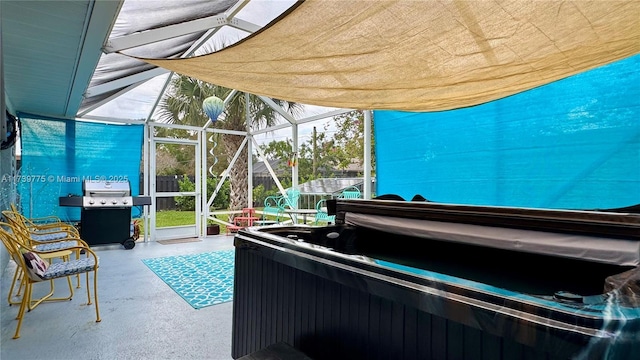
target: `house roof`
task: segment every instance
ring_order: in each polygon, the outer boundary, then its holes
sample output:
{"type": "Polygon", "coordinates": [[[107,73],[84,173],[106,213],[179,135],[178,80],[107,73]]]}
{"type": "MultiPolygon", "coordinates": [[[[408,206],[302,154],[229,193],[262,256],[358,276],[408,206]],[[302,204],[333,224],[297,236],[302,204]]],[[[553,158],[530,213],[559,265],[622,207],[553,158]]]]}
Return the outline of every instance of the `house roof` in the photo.
{"type": "Polygon", "coordinates": [[[364,183],[364,178],[321,178],[319,179],[311,180],[298,186],[301,195],[331,195],[335,196],[340,194],[341,191],[351,186],[360,186],[364,183]]]}
{"type": "MultiPolygon", "coordinates": [[[[255,175],[270,176],[270,173],[267,167],[263,161],[258,161],[253,164],[253,174],[255,175]]],[[[276,174],[278,174],[284,172],[280,168],[280,166],[281,160],[277,159],[273,160],[268,160],[269,164],[276,174]]]]}

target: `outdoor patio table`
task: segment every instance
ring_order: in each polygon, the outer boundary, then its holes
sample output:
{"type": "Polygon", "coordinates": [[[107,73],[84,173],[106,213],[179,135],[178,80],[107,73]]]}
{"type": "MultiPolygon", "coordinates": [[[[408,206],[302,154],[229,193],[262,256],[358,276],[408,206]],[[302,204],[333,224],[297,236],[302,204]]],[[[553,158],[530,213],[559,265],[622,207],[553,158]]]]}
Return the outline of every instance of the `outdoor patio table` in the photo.
{"type": "Polygon", "coordinates": [[[307,219],[307,215],[314,215],[318,212],[317,211],[316,209],[285,209],[284,212],[290,215],[290,216],[294,214],[298,215],[302,215],[303,219],[303,221],[306,225],[307,219]]]}

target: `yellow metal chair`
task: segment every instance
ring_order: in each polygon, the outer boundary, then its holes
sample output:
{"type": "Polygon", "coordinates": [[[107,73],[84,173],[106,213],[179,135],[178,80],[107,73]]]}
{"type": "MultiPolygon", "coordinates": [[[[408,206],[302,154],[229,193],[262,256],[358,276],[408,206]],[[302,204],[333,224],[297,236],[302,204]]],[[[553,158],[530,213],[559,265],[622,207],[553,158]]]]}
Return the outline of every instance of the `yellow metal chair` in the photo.
{"type": "Polygon", "coordinates": [[[34,308],[31,301],[33,285],[45,281],[51,281],[56,279],[84,273],[86,277],[88,306],[92,304],[91,290],[89,282],[89,273],[93,273],[93,289],[96,313],[96,323],[101,321],[98,304],[97,283],[98,258],[94,251],[84,242],[80,240],[77,246],[69,249],[73,251],[78,250],[84,253],[83,258],[63,261],[56,261],[49,264],[41,258],[54,251],[37,251],[25,245],[24,241],[19,239],[15,232],[8,230],[13,228],[7,223],[0,222],[0,237],[9,254],[23,273],[24,292],[17,317],[18,322],[13,339],[20,338],[20,331],[25,312],[34,308]]]}
{"type": "MultiPolygon", "coordinates": [[[[69,224],[65,223],[53,216],[39,219],[46,219],[48,223],[37,223],[26,217],[16,210],[15,205],[11,205],[12,210],[8,210],[2,211],[3,216],[8,222],[17,238],[23,241],[24,245],[38,251],[46,251],[45,257],[47,261],[60,257],[68,260],[68,256],[73,252],[69,248],[76,247],[79,241],[82,241],[76,228],[69,224]]],[[[18,289],[14,294],[15,286],[24,276],[19,266],[15,271],[8,295],[8,303],[11,305],[20,303],[11,299],[21,296],[24,281],[20,281],[18,289]]],[[[53,285],[51,286],[50,293],[34,303],[29,302],[31,309],[44,300],[62,300],[66,298],[51,298],[54,291],[53,285]]],[[[75,250],[77,260],[80,256],[80,251],[75,250]]],[[[80,280],[78,275],[77,280],[77,287],[80,288],[80,280]]],[[[71,293],[69,297],[73,296],[73,292],[71,288],[71,293]]]]}
{"type": "Polygon", "coordinates": [[[73,225],[63,221],[56,216],[50,216],[35,218],[29,218],[23,215],[17,208],[15,204],[11,204],[11,210],[6,210],[2,212],[5,218],[12,223],[18,223],[25,226],[36,238],[41,238],[41,241],[53,240],[70,235],[76,237],[80,237],[78,229],[73,225]]]}
{"type": "MultiPolygon", "coordinates": [[[[24,228],[15,226],[9,223],[5,231],[9,232],[14,236],[15,240],[20,242],[24,248],[28,248],[32,250],[43,252],[40,257],[50,263],[55,259],[59,258],[64,261],[68,261],[71,254],[75,253],[75,259],[80,258],[80,250],[76,248],[80,245],[87,246],[85,242],[77,238],[67,238],[62,240],[39,243],[31,239],[28,232],[24,228]]],[[[14,301],[13,297],[20,297],[24,286],[24,278],[25,274],[20,267],[17,267],[8,293],[8,301],[9,305],[21,304],[21,301],[14,301]],[[18,291],[14,293],[15,287],[19,283],[18,291]]],[[[50,289],[49,293],[37,300],[31,300],[28,304],[30,311],[43,301],[58,301],[71,299],[74,293],[70,278],[68,280],[70,294],[66,297],[52,297],[55,290],[53,281],[50,282],[50,289]]],[[[80,282],[79,275],[77,275],[77,287],[80,288],[80,282]]]]}

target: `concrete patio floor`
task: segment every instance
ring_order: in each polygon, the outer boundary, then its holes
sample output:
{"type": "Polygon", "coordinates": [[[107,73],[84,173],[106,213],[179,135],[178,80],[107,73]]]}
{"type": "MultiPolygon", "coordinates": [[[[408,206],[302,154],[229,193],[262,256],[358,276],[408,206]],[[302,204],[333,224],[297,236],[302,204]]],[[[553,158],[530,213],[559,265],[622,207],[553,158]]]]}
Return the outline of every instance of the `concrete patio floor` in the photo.
{"type": "MultiPolygon", "coordinates": [[[[195,310],[148,268],[141,260],[147,258],[233,249],[233,236],[218,235],[205,237],[202,241],[165,245],[155,242],[138,242],[132,250],[126,250],[119,244],[94,247],[101,261],[98,276],[99,303],[102,322],[95,323],[95,307],[86,305],[86,291],[84,280],[72,300],[44,303],[24,316],[20,339],[12,339],[17,322],[15,318],[19,305],[8,306],[7,298],[15,266],[10,260],[1,280],[0,315],[1,332],[0,359],[12,360],[133,359],[194,359],[231,360],[232,301],[195,310]]],[[[63,296],[68,290],[65,283],[57,283],[57,293],[63,296]]],[[[48,290],[48,286],[44,283],[38,285],[40,291],[48,290]]]]}

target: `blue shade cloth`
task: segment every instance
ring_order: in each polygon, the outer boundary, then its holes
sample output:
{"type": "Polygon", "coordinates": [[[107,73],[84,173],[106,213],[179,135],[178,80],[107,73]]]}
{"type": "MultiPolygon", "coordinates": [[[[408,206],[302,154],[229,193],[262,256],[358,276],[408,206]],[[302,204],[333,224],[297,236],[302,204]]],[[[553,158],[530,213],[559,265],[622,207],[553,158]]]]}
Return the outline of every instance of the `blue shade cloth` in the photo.
{"type": "Polygon", "coordinates": [[[443,112],[419,113],[388,111],[375,111],[377,194],[397,194],[409,200],[417,193],[432,201],[452,203],[543,208],[598,209],[622,207],[640,203],[640,71],[640,56],[636,56],[522,93],[478,106],[443,112]]]}
{"type": "MultiPolygon", "coordinates": [[[[97,180],[104,179],[112,181],[129,181],[132,195],[139,195],[140,165],[142,153],[143,125],[130,125],[108,124],[46,118],[30,115],[20,114],[22,125],[22,163],[17,181],[21,207],[24,214],[30,217],[38,217],[56,215],[64,220],[75,221],[80,220],[80,209],[73,207],[59,207],[59,197],[71,195],[83,196],[82,183],[84,179],[97,180]]],[[[140,209],[132,208],[132,217],[140,216],[140,209]]]]}
{"type": "Polygon", "coordinates": [[[233,300],[235,250],[225,250],[219,251],[188,255],[182,255],[156,258],[144,259],[141,261],[180,296],[194,308],[197,309],[226,302],[233,300]]]}

